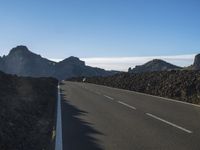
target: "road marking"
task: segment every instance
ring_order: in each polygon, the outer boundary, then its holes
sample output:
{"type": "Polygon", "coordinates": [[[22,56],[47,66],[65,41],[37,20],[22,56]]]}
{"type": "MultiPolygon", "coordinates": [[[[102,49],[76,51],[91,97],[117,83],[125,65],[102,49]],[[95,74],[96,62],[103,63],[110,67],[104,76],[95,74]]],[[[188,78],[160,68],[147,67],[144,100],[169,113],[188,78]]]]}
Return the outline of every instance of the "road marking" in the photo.
{"type": "Polygon", "coordinates": [[[109,96],[105,95],[103,96],[111,100],[113,100],[115,99],[109,96]]]}
{"type": "Polygon", "coordinates": [[[60,87],[58,84],[58,88],[57,103],[57,114],[56,129],[56,137],[55,146],[55,150],[63,150],[62,141],[62,123],[61,108],[61,104],[60,91],[60,87]]]}
{"type": "Polygon", "coordinates": [[[200,107],[200,105],[191,103],[178,100],[168,98],[154,95],[149,94],[145,93],[140,93],[140,92],[125,90],[131,93],[135,93],[141,95],[148,96],[156,98],[159,98],[156,100],[164,100],[177,103],[188,105],[198,107],[200,107]]]}
{"type": "Polygon", "coordinates": [[[145,93],[134,91],[129,90],[125,89],[116,88],[114,87],[110,87],[105,85],[101,85],[90,83],[88,83],[96,86],[99,86],[107,88],[113,90],[118,90],[122,92],[125,91],[129,93],[142,95],[147,96],[154,97],[155,98],[159,98],[155,100],[165,100],[169,101],[183,104],[192,106],[199,107],[200,109],[200,105],[187,102],[182,101],[169,98],[158,96],[145,93]]]}
{"type": "Polygon", "coordinates": [[[132,109],[136,110],[136,108],[130,105],[120,101],[117,102],[123,105],[132,109]]]}
{"type": "Polygon", "coordinates": [[[180,126],[165,120],[152,114],[148,113],[145,114],[153,118],[163,122],[174,127],[175,127],[188,133],[192,133],[193,132],[180,126]]]}

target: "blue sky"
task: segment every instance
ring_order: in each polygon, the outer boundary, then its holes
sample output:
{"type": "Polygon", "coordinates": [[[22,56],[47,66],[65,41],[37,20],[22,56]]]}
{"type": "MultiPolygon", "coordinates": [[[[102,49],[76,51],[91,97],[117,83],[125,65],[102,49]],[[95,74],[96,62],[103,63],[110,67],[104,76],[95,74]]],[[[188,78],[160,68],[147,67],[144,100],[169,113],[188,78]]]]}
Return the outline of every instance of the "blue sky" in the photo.
{"type": "Polygon", "coordinates": [[[195,54],[199,52],[200,48],[200,0],[37,0],[0,0],[0,55],[7,54],[11,48],[17,45],[27,45],[33,51],[40,54],[45,57],[58,59],[67,57],[73,55],[83,58],[94,57],[122,57],[145,56],[159,56],[176,55],[195,54]]]}

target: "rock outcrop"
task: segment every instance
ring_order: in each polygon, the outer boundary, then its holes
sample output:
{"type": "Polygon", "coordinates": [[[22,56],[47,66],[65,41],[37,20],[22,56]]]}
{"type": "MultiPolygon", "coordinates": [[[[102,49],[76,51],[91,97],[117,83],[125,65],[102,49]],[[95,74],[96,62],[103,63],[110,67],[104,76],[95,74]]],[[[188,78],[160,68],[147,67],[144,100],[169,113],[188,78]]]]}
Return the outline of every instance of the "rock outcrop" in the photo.
{"type": "Polygon", "coordinates": [[[196,70],[200,70],[200,54],[197,54],[195,57],[193,65],[193,69],[196,70]]]}

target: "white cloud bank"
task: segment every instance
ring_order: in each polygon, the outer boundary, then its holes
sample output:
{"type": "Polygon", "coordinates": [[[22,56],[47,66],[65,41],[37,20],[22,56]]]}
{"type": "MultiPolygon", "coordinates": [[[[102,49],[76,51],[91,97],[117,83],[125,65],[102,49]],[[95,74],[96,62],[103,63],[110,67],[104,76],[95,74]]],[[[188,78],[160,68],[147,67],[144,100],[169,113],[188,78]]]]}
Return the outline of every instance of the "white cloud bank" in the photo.
{"type": "MultiPolygon", "coordinates": [[[[192,64],[195,56],[195,54],[191,54],[189,55],[183,55],[165,56],[154,56],[136,57],[102,57],[84,58],[79,58],[84,61],[85,61],[86,65],[102,68],[108,70],[112,70],[127,71],[129,67],[133,68],[134,67],[137,65],[141,65],[153,59],[161,59],[173,64],[184,67],[184,66],[188,66],[192,64]]],[[[62,59],[50,59],[55,61],[59,61],[62,59]]]]}

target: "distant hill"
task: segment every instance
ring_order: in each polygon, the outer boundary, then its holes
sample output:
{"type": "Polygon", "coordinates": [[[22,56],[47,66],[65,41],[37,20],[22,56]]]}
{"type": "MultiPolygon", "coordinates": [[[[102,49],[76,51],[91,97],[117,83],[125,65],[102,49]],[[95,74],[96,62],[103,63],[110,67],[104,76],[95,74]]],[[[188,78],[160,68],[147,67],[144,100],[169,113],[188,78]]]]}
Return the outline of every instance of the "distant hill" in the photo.
{"type": "Polygon", "coordinates": [[[159,59],[155,59],[153,60],[148,62],[142,65],[138,66],[134,67],[136,68],[130,69],[129,68],[129,72],[132,73],[150,72],[157,71],[167,71],[181,69],[181,67],[176,66],[165,61],[159,59]]]}
{"type": "Polygon", "coordinates": [[[66,59],[60,62],[54,62],[40,56],[32,52],[25,46],[18,46],[14,48],[13,48],[7,56],[0,57],[0,70],[6,73],[19,75],[20,76],[42,77],[54,77],[61,80],[64,79],[73,77],[84,76],[107,76],[112,75],[116,73],[115,71],[107,71],[103,69],[86,66],[84,61],[79,60],[79,58],[73,56],[66,59]]]}

